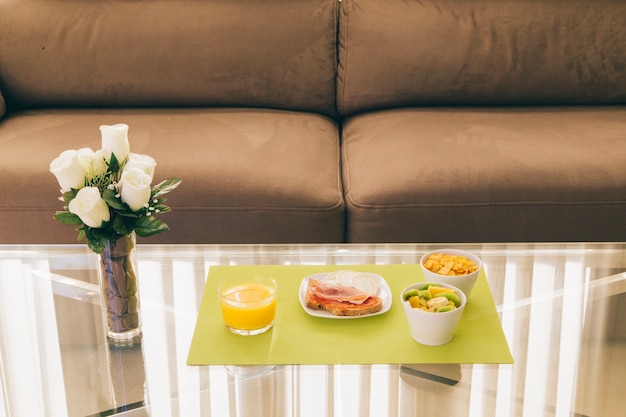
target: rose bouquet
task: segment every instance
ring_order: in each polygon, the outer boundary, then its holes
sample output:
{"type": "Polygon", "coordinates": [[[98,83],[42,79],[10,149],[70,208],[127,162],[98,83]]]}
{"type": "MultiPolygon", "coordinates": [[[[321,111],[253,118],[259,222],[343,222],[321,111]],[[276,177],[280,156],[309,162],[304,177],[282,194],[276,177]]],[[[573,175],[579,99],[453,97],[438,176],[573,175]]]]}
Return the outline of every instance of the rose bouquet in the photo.
{"type": "Polygon", "coordinates": [[[50,170],[56,177],[61,187],[62,199],[66,205],[62,211],[57,211],[53,217],[64,224],[80,226],[78,240],[87,239],[88,246],[96,253],[102,253],[107,241],[113,241],[134,232],[142,238],[169,230],[168,226],[155,215],[170,211],[162,196],[177,187],[182,180],[175,178],[171,178],[151,187],[156,161],[148,155],[131,153],[128,138],[128,126],[124,124],[100,126],[102,137],[102,149],[94,151],[89,148],[64,151],[50,163],[50,170]]]}
{"type": "Polygon", "coordinates": [[[86,238],[89,248],[98,254],[99,261],[98,268],[102,299],[106,312],[109,340],[116,344],[133,344],[141,333],[135,253],[135,235],[146,237],[169,230],[168,226],[155,216],[170,210],[163,195],[175,189],[182,181],[177,178],[169,179],[151,187],[156,161],[148,155],[131,153],[128,138],[128,126],[123,123],[111,126],[100,126],[102,137],[102,149],[95,151],[88,148],[64,151],[50,163],[50,170],[58,180],[65,205],[64,209],[55,213],[55,219],[65,224],[78,226],[78,240],[86,238]]]}

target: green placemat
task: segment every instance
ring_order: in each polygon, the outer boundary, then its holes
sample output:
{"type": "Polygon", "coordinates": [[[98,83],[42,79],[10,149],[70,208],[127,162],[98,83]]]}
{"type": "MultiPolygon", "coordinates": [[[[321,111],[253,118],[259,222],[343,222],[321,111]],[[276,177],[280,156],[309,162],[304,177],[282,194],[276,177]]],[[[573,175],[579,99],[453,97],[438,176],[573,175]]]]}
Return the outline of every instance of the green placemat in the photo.
{"type": "Polygon", "coordinates": [[[188,365],[251,365],[274,364],[347,364],[462,363],[514,363],[506,341],[490,290],[482,270],[452,341],[446,345],[435,347],[423,346],[412,340],[399,298],[400,292],[407,286],[424,280],[418,264],[395,265],[274,266],[211,266],[205,288],[187,360],[188,365]],[[333,271],[347,269],[377,273],[385,278],[391,289],[393,301],[390,311],[381,315],[355,319],[333,319],[314,317],[305,312],[299,302],[298,289],[303,278],[314,273],[333,271]],[[255,336],[240,336],[232,334],[223,324],[217,293],[218,282],[234,274],[271,276],[277,281],[279,289],[274,327],[264,334],[255,336]]]}

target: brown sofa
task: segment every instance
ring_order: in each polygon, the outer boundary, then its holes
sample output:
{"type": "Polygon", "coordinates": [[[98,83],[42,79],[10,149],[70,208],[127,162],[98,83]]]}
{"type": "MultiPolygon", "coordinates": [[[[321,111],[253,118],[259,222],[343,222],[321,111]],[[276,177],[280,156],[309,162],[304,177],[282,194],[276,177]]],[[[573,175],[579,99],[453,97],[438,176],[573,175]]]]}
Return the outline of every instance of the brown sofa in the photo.
{"type": "Polygon", "coordinates": [[[91,1],[7,0],[0,3],[0,124],[0,244],[76,242],[74,230],[51,219],[60,206],[58,186],[47,165],[63,150],[100,146],[99,124],[128,123],[132,151],[152,155],[158,162],[155,180],[180,176],[184,183],[167,198],[173,210],[163,217],[172,230],[142,243],[399,242],[626,241],[626,3],[620,0],[571,1],[493,0],[267,0],[208,1],[178,0],[91,1]]]}

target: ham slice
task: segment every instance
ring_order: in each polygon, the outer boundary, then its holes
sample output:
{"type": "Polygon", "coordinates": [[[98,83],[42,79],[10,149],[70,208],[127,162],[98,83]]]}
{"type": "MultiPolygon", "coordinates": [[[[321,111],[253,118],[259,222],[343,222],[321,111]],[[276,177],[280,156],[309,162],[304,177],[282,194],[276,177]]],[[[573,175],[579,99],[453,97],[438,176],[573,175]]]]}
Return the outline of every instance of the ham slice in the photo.
{"type": "Polygon", "coordinates": [[[357,305],[363,304],[371,295],[356,288],[333,283],[331,284],[324,283],[313,279],[309,280],[309,288],[315,296],[324,299],[342,302],[348,302],[357,305]]]}

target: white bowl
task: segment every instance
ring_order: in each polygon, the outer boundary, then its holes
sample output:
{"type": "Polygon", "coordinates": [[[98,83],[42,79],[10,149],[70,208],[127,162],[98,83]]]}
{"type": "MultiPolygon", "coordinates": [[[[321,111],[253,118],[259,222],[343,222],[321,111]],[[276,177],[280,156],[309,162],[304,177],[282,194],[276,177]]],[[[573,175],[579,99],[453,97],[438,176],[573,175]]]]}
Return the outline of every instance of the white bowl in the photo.
{"type": "Polygon", "coordinates": [[[410,330],[412,338],[417,342],[424,345],[433,346],[437,346],[445,344],[451,341],[455,330],[461,317],[467,302],[466,295],[459,289],[451,285],[439,282],[428,281],[438,284],[442,287],[454,289],[461,300],[460,306],[451,311],[438,313],[425,311],[421,309],[411,307],[408,301],[404,301],[404,294],[408,289],[420,289],[426,282],[417,283],[407,287],[400,294],[401,301],[410,330]]]}
{"type": "Polygon", "coordinates": [[[458,288],[469,298],[482,266],[482,262],[480,258],[471,252],[455,249],[441,249],[437,250],[431,251],[423,255],[420,261],[420,265],[422,269],[424,278],[426,282],[434,281],[435,282],[445,283],[458,288]],[[442,275],[429,270],[423,265],[431,255],[440,253],[451,255],[463,256],[477,265],[477,270],[474,272],[466,275],[454,276],[442,275]]]}

